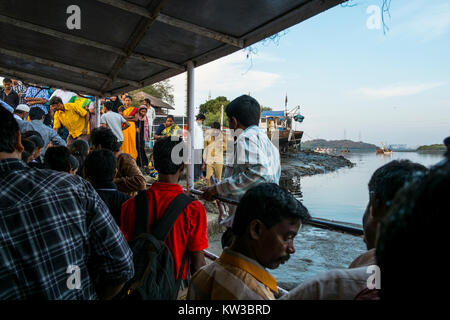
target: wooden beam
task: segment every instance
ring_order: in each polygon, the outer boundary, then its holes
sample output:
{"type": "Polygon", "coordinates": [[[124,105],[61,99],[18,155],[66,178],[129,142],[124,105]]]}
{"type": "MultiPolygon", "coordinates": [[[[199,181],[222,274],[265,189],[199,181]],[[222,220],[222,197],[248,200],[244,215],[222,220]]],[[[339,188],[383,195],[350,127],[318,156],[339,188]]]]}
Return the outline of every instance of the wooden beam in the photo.
{"type": "Polygon", "coordinates": [[[150,26],[154,23],[156,17],[159,13],[168,0],[159,0],[155,6],[152,6],[152,12],[150,18],[141,18],[134,30],[130,36],[125,49],[126,55],[125,57],[119,57],[114,64],[110,73],[110,79],[106,81],[101,90],[105,90],[110,87],[110,86],[122,68],[125,64],[127,60],[139,44],[142,39],[150,26]]]}
{"type": "MultiPolygon", "coordinates": [[[[34,62],[48,66],[57,68],[77,73],[79,74],[106,80],[110,79],[108,75],[78,67],[72,66],[58,62],[46,59],[23,53],[18,52],[11,50],[0,48],[0,54],[2,54],[20,58],[21,59],[34,62]]],[[[139,87],[141,86],[140,82],[125,79],[117,78],[116,81],[139,87]]]]}
{"type": "Polygon", "coordinates": [[[103,96],[108,96],[109,92],[105,93],[101,93],[99,90],[82,86],[75,84],[52,79],[25,72],[15,70],[8,68],[0,67],[0,73],[9,77],[24,80],[45,86],[50,85],[59,88],[72,91],[94,95],[103,96]]]}
{"type": "MultiPolygon", "coordinates": [[[[239,48],[243,48],[243,41],[235,37],[211,30],[207,28],[188,22],[160,13],[156,18],[156,21],[181,29],[209,38],[225,43],[232,45],[239,48]]],[[[125,11],[148,18],[152,18],[154,16],[146,8],[136,5],[126,1],[120,0],[96,0],[98,1],[125,11]]]]}
{"type": "MultiPolygon", "coordinates": [[[[37,32],[51,36],[58,39],[65,40],[106,51],[114,53],[120,56],[127,56],[127,53],[121,49],[108,45],[98,42],[86,39],[76,36],[44,27],[8,17],[0,14],[0,23],[4,23],[8,24],[24,29],[31,31],[37,32]]],[[[167,67],[168,65],[177,66],[178,69],[184,69],[184,67],[175,63],[152,57],[140,54],[135,54],[133,53],[129,56],[132,58],[141,60],[145,62],[150,63],[161,65],[167,67]]]]}
{"type": "Polygon", "coordinates": [[[199,35],[219,41],[224,43],[229,44],[238,48],[243,48],[244,44],[243,40],[218,32],[184,21],[173,17],[168,16],[164,14],[159,14],[156,20],[163,23],[188,31],[195,33],[199,35]]]}

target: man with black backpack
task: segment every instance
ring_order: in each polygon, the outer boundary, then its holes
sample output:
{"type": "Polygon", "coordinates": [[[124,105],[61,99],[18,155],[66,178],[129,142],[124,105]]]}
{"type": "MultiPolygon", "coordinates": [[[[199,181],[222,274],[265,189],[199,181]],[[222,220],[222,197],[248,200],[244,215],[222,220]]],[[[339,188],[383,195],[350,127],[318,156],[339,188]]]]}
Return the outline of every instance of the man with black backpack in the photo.
{"type": "Polygon", "coordinates": [[[208,246],[206,212],[202,204],[184,193],[183,189],[178,183],[184,172],[184,163],[176,164],[177,160],[172,158],[172,154],[176,154],[175,150],[180,150],[178,156],[182,157],[183,141],[179,138],[174,136],[158,140],[153,149],[154,165],[159,174],[159,181],[153,183],[149,189],[143,191],[123,204],[121,216],[121,229],[133,252],[135,269],[135,277],[126,285],[121,297],[130,296],[137,299],[176,299],[181,280],[186,279],[189,269],[192,275],[200,268],[206,264],[203,252],[208,246]]]}

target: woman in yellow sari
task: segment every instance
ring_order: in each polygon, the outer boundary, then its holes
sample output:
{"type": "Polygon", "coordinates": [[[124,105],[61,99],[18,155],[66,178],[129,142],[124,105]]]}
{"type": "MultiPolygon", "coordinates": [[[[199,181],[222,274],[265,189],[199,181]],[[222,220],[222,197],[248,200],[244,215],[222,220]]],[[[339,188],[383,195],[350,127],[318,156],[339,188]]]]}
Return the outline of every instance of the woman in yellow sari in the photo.
{"type": "Polygon", "coordinates": [[[136,161],[138,155],[137,151],[136,142],[136,128],[135,123],[136,119],[137,109],[131,105],[132,100],[131,96],[127,96],[124,100],[124,105],[125,109],[123,113],[124,118],[130,123],[129,127],[123,131],[124,140],[120,149],[122,152],[130,154],[136,161]]]}

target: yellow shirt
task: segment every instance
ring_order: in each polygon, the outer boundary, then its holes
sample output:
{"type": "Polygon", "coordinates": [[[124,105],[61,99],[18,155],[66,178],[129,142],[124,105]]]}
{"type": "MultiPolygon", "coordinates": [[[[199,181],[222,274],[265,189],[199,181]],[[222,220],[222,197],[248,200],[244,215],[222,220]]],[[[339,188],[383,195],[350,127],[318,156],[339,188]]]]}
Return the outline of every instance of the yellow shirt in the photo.
{"type": "MultiPolygon", "coordinates": [[[[54,121],[53,128],[56,129],[61,128],[61,124],[68,129],[70,135],[74,138],[80,137],[85,126],[85,117],[88,112],[77,103],[65,103],[65,111],[56,111],[54,115],[54,121]]],[[[87,134],[89,134],[89,126],[87,129],[87,134]]]]}
{"type": "Polygon", "coordinates": [[[191,280],[187,296],[187,300],[274,300],[278,291],[276,279],[262,267],[259,263],[228,248],[225,248],[219,259],[210,264],[203,267],[195,273],[191,280]]]}

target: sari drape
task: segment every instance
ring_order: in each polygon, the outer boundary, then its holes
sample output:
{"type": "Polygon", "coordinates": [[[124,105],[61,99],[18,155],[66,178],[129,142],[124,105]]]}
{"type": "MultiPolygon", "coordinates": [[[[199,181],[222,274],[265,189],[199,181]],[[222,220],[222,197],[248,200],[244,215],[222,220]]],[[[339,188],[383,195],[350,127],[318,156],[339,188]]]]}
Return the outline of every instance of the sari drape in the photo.
{"type": "MultiPolygon", "coordinates": [[[[124,140],[120,149],[122,152],[130,154],[136,161],[138,155],[137,151],[136,142],[136,129],[135,122],[131,121],[129,121],[130,126],[127,129],[123,130],[123,132],[124,140]]],[[[135,111],[136,108],[132,107],[128,107],[130,108],[125,109],[123,113],[124,116],[130,116],[134,115],[135,111]]]]}

